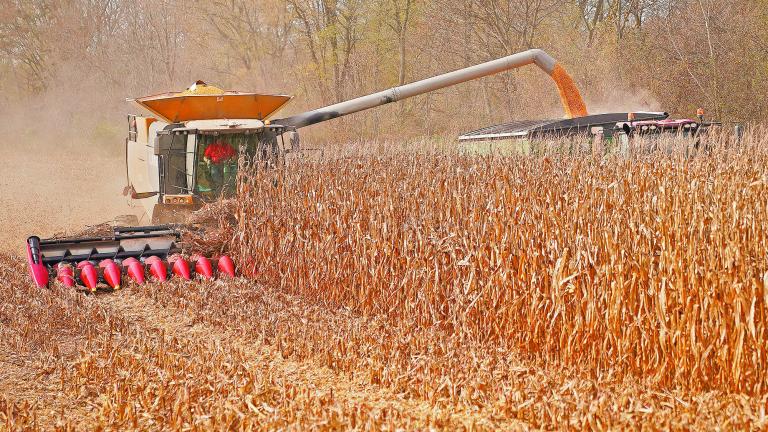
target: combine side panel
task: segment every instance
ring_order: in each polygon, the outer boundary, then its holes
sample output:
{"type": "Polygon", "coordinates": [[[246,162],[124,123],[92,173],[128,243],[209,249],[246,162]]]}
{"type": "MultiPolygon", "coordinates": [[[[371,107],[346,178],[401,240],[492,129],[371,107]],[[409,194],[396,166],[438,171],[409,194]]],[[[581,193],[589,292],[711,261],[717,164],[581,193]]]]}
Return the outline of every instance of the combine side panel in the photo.
{"type": "MultiPolygon", "coordinates": [[[[463,134],[459,137],[459,141],[464,142],[538,137],[547,136],[570,136],[589,132],[594,127],[613,127],[618,123],[627,121],[629,112],[613,113],[598,114],[568,119],[521,121],[515,121],[486,127],[463,134]]],[[[636,120],[662,120],[668,118],[668,112],[638,112],[634,114],[636,120]]]]}

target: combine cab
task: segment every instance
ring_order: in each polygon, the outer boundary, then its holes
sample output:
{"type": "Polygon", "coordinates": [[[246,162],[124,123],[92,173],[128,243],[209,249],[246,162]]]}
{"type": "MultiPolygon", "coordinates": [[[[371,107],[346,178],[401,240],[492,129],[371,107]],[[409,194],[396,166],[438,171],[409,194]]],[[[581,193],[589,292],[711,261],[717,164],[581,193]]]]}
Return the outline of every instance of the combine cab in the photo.
{"type": "Polygon", "coordinates": [[[99,287],[114,290],[120,289],[128,279],[140,285],[149,280],[163,282],[172,277],[188,280],[194,278],[211,279],[217,276],[235,277],[234,263],[227,255],[211,260],[198,254],[187,258],[181,254],[181,234],[174,226],[148,226],[144,227],[116,227],[110,236],[66,239],[41,239],[35,235],[27,239],[28,260],[33,281],[40,287],[47,287],[53,278],[66,287],[79,287],[94,293],[99,287]]]}
{"type": "Polygon", "coordinates": [[[137,105],[153,113],[153,116],[128,116],[129,129],[126,144],[127,186],[123,193],[142,203],[146,211],[146,218],[157,224],[183,221],[185,216],[205,203],[234,194],[239,157],[243,155],[274,165],[289,151],[283,139],[284,126],[270,124],[266,119],[290,100],[291,96],[233,92],[226,92],[199,81],[183,92],[149,96],[132,100],[137,105]]]}

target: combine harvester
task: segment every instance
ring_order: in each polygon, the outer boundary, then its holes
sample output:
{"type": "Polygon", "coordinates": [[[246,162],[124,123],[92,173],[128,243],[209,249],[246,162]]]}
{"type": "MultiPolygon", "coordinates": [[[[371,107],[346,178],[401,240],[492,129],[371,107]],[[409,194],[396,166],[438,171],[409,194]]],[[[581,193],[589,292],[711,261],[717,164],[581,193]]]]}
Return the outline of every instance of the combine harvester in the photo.
{"type": "MultiPolygon", "coordinates": [[[[542,50],[534,49],[281,119],[271,120],[271,116],[288,103],[292,96],[224,91],[199,81],[185,91],[149,96],[128,100],[153,114],[128,116],[128,136],[126,140],[126,162],[127,184],[124,193],[142,204],[147,218],[155,225],[183,221],[191,212],[216,199],[234,196],[239,155],[271,166],[280,163],[287,153],[301,151],[298,129],[329,120],[494,74],[534,64],[554,78],[567,119],[526,124],[502,125],[468,134],[475,139],[505,138],[508,133],[533,135],[549,131],[567,134],[580,133],[596,126],[614,125],[627,119],[628,113],[588,115],[586,107],[572,79],[556,61],[542,50]]],[[[171,276],[189,280],[193,277],[212,278],[215,273],[235,276],[235,265],[227,256],[215,258],[217,273],[208,258],[192,255],[188,260],[183,254],[180,231],[168,224],[140,227],[116,227],[111,236],[90,238],[44,239],[32,235],[27,242],[30,272],[35,283],[44,288],[53,278],[66,286],[82,285],[92,292],[99,286],[116,290],[128,279],[141,284],[149,277],[162,282],[171,276]]],[[[634,113],[636,121],[665,121],[667,113],[634,113]]]]}

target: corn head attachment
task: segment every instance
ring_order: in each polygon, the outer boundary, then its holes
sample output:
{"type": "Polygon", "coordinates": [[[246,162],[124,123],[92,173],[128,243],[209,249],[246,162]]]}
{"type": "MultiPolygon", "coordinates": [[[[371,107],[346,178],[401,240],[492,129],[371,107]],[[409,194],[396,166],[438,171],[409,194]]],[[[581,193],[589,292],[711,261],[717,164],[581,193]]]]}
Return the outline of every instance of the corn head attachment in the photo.
{"type": "Polygon", "coordinates": [[[100,287],[116,290],[129,280],[141,285],[148,280],[164,282],[173,277],[185,280],[198,279],[212,279],[217,276],[235,277],[235,267],[233,261],[226,255],[212,260],[199,255],[193,255],[189,259],[182,254],[181,232],[174,225],[158,225],[138,227],[115,227],[111,236],[77,238],[47,239],[32,236],[27,239],[27,252],[31,278],[38,287],[47,287],[52,279],[67,287],[81,286],[93,293],[100,287]]]}

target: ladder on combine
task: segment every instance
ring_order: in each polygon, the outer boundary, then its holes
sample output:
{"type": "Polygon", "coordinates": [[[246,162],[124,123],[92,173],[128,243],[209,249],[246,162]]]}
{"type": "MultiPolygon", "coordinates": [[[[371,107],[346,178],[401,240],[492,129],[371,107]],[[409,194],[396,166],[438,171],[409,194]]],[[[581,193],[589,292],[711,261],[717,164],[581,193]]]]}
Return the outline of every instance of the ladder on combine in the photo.
{"type": "Polygon", "coordinates": [[[31,277],[38,287],[47,287],[52,276],[65,287],[83,286],[92,293],[99,287],[118,290],[127,279],[139,284],[145,283],[148,279],[163,282],[174,276],[188,281],[194,278],[211,279],[217,276],[235,277],[235,267],[231,258],[225,255],[212,260],[201,255],[193,255],[188,259],[182,255],[181,242],[181,233],[174,225],[115,227],[111,236],[78,238],[42,239],[34,235],[27,239],[28,259],[31,277]],[[212,261],[216,263],[215,271],[212,261]]]}

